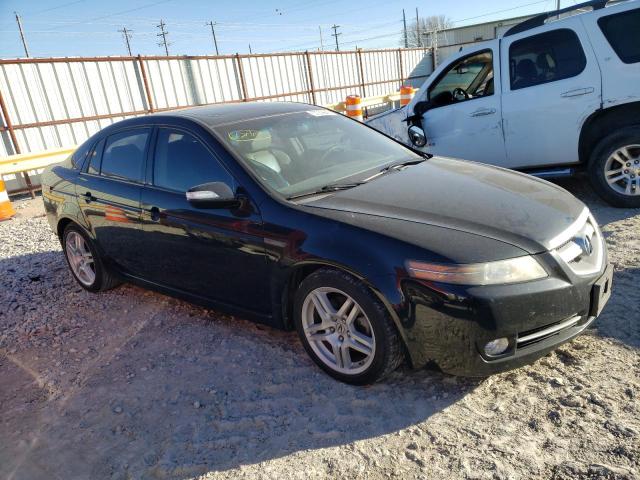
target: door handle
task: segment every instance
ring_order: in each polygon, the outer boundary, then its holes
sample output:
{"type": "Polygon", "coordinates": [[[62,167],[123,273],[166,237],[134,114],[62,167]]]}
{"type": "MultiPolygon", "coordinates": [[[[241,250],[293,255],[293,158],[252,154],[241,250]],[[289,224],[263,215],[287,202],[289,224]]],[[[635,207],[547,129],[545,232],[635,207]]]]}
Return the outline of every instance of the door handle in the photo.
{"type": "Polygon", "coordinates": [[[595,89],[592,87],[588,87],[586,88],[580,88],[567,91],[562,93],[561,96],[565,98],[572,97],[589,94],[594,92],[595,89]]]}
{"type": "Polygon", "coordinates": [[[158,207],[151,207],[153,208],[149,209],[150,217],[153,222],[158,222],[160,219],[160,211],[158,207]]]}
{"type": "Polygon", "coordinates": [[[485,116],[494,114],[496,113],[496,109],[490,108],[482,108],[470,113],[470,116],[475,117],[485,116]]]}
{"type": "Polygon", "coordinates": [[[87,203],[89,203],[92,201],[98,200],[90,193],[92,192],[86,192],[82,195],[87,203]]]}

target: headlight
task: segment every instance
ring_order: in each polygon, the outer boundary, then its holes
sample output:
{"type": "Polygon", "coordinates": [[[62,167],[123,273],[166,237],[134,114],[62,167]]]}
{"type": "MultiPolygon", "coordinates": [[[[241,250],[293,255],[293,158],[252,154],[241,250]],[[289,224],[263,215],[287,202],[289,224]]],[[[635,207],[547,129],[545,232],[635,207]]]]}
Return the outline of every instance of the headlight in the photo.
{"type": "Polygon", "coordinates": [[[425,263],[411,260],[406,262],[406,266],[410,275],[416,278],[445,283],[469,285],[492,285],[525,282],[547,277],[547,273],[539,263],[531,256],[524,256],[515,258],[485,263],[465,264],[445,264],[425,263]]]}

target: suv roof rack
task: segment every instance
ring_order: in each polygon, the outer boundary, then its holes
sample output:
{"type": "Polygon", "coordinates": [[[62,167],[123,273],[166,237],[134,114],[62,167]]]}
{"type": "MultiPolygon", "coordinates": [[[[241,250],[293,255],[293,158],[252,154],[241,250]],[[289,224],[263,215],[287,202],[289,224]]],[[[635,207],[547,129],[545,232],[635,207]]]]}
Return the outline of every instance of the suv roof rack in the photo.
{"type": "Polygon", "coordinates": [[[594,11],[605,7],[609,0],[593,0],[578,4],[558,10],[551,11],[537,15],[518,24],[509,29],[502,37],[505,37],[526,31],[533,28],[544,25],[545,21],[552,17],[584,8],[591,7],[594,11]]]}

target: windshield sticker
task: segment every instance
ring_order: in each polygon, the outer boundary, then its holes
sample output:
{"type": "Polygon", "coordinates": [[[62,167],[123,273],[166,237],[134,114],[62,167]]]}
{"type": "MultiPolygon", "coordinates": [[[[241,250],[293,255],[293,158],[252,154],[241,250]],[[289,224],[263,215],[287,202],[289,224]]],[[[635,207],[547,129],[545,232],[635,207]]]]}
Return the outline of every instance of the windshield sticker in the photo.
{"type": "Polygon", "coordinates": [[[267,139],[271,137],[270,133],[268,131],[264,130],[240,129],[242,130],[233,130],[228,133],[228,137],[231,141],[238,142],[247,141],[251,141],[263,139],[267,139]]]}
{"type": "Polygon", "coordinates": [[[334,115],[334,112],[327,110],[309,110],[311,111],[307,111],[307,113],[313,116],[319,117],[322,116],[327,116],[334,115]]]}

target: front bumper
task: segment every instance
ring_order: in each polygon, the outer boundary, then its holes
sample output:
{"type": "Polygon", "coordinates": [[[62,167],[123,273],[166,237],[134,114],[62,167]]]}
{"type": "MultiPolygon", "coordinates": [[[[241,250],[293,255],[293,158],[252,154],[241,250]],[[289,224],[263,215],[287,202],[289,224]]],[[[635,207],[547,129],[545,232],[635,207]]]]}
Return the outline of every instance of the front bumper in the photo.
{"type": "Polygon", "coordinates": [[[432,362],[447,373],[466,376],[485,376],[519,367],[532,362],[578,335],[594,321],[598,312],[594,312],[594,284],[604,275],[604,269],[589,277],[569,277],[558,272],[540,281],[509,285],[476,287],[448,285],[405,278],[401,283],[405,306],[398,312],[407,346],[413,365],[417,368],[432,362]],[[486,342],[502,337],[509,338],[509,348],[501,355],[492,358],[484,353],[486,342]]]}

